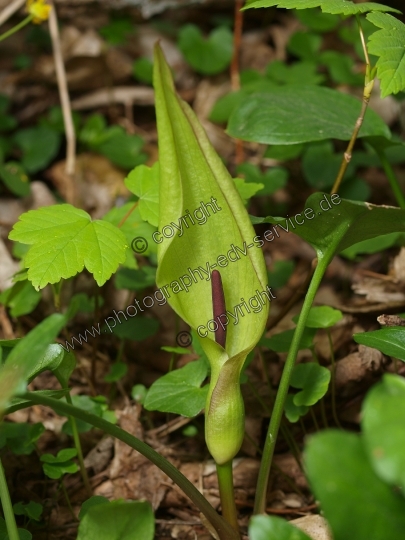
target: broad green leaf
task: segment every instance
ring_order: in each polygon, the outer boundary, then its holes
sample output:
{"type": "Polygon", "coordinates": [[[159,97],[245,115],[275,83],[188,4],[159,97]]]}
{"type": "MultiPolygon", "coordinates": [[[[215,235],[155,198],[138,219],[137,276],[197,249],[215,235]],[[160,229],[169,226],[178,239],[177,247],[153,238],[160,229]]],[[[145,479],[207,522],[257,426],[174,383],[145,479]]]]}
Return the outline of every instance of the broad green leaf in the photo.
{"type": "MultiPolygon", "coordinates": [[[[292,340],[294,335],[295,329],[290,329],[276,334],[269,338],[262,338],[259,343],[262,346],[279,353],[284,352],[288,352],[290,348],[292,340]]],[[[315,329],[306,328],[302,336],[299,347],[299,350],[310,348],[313,344],[313,341],[316,331],[315,329]]]]}
{"type": "Polygon", "coordinates": [[[331,528],[334,540],[346,540],[350,538],[358,540],[401,540],[405,529],[405,501],[402,495],[398,493],[376,476],[370,463],[361,438],[357,434],[339,432],[335,430],[328,430],[311,437],[307,443],[304,458],[306,472],[314,493],[331,528]]]}
{"type": "Polygon", "coordinates": [[[190,218],[181,236],[175,234],[169,238],[161,238],[158,248],[158,263],[157,284],[170,290],[169,303],[193,330],[198,330],[199,338],[211,364],[211,382],[207,400],[206,437],[209,449],[217,463],[227,463],[239,450],[243,437],[243,403],[239,385],[240,373],[247,355],[254,347],[262,335],[267,318],[270,296],[266,288],[267,276],[262,251],[257,249],[253,250],[255,234],[248,215],[232,179],[219,156],[215,152],[191,108],[175,94],[170,70],[160,49],[155,47],[154,80],[159,144],[160,188],[159,231],[171,224],[179,223],[179,217],[206,211],[204,223],[192,224],[190,218]],[[229,322],[225,349],[215,341],[214,326],[209,324],[213,316],[211,282],[211,270],[220,268],[229,322]],[[241,318],[237,310],[242,298],[252,306],[241,318]],[[230,324],[231,317],[238,318],[238,325],[230,324]]]}
{"type": "Polygon", "coordinates": [[[157,410],[163,412],[169,412],[187,417],[191,417],[195,416],[204,408],[208,390],[208,385],[200,388],[202,382],[206,379],[208,372],[208,367],[203,358],[189,363],[183,367],[170,372],[163,376],[153,383],[148,392],[143,406],[148,410],[157,410]]]}
{"type": "Polygon", "coordinates": [[[10,238],[32,246],[25,259],[29,279],[38,291],[49,283],[58,283],[62,278],[66,279],[75,275],[85,268],[91,273],[99,286],[103,285],[115,271],[120,263],[124,262],[127,245],[124,234],[115,227],[105,221],[92,221],[87,213],[68,204],[62,204],[29,211],[21,215],[10,234],[10,238]]]}
{"type": "Polygon", "coordinates": [[[250,520],[249,529],[249,540],[310,540],[310,537],[301,530],[282,518],[273,516],[256,515],[250,520]]]}
{"type": "Polygon", "coordinates": [[[156,162],[151,168],[144,165],[140,165],[131,171],[125,180],[125,184],[130,191],[139,197],[139,212],[143,220],[148,221],[152,226],[157,226],[159,221],[159,177],[160,171],[159,166],[159,162],[156,162]]]}
{"type": "Polygon", "coordinates": [[[149,502],[143,501],[113,501],[108,504],[100,504],[90,507],[80,521],[77,540],[132,540],[136,539],[149,540],[153,540],[154,536],[154,518],[152,508],[149,502]]]}
{"type": "Polygon", "coordinates": [[[189,64],[199,73],[206,75],[216,74],[224,70],[229,64],[232,58],[233,50],[233,39],[232,32],[226,27],[221,27],[214,29],[206,40],[202,35],[200,30],[197,26],[190,24],[182,26],[179,35],[178,46],[189,64]]]}
{"type": "Polygon", "coordinates": [[[29,179],[24,169],[18,162],[9,162],[4,164],[0,164],[0,178],[11,192],[18,196],[22,197],[26,196],[30,194],[30,186],[29,179]]]}
{"type": "MultiPolygon", "coordinates": [[[[329,306],[315,306],[310,309],[306,322],[306,326],[312,328],[328,328],[333,326],[343,318],[343,315],[341,311],[336,309],[329,306]]],[[[297,323],[299,316],[293,317],[293,321],[297,323]]]]}
{"type": "Polygon", "coordinates": [[[298,364],[294,367],[290,381],[290,385],[295,388],[302,389],[301,391],[294,395],[293,401],[296,406],[311,406],[318,402],[327,392],[331,376],[330,370],[316,363],[312,362],[310,363],[298,364]]]}
{"type": "Polygon", "coordinates": [[[400,326],[396,327],[393,327],[387,327],[374,331],[355,334],[354,333],[353,338],[357,343],[365,345],[369,347],[375,348],[387,355],[396,358],[405,362],[405,328],[400,326]]]}
{"type": "Polygon", "coordinates": [[[298,421],[300,417],[301,417],[308,413],[309,407],[302,405],[299,406],[294,403],[294,394],[288,394],[285,402],[284,409],[285,415],[289,422],[294,423],[298,421]]]}
{"type": "Polygon", "coordinates": [[[31,283],[27,280],[23,281],[20,281],[14,284],[11,288],[4,291],[0,294],[0,303],[3,303],[5,306],[10,308],[10,314],[14,317],[18,317],[32,312],[41,300],[41,293],[35,290],[31,283]]]}
{"type": "Polygon", "coordinates": [[[341,252],[341,255],[349,259],[354,259],[359,254],[370,254],[379,252],[384,250],[392,246],[397,245],[402,245],[405,241],[405,237],[404,233],[391,233],[385,235],[379,236],[372,239],[357,243],[346,249],[341,252]]]}
{"type": "Polygon", "coordinates": [[[264,157],[270,158],[282,161],[285,161],[297,158],[301,155],[305,148],[304,144],[293,144],[289,145],[277,145],[269,146],[265,152],[264,157]]]}
{"type": "Polygon", "coordinates": [[[14,395],[25,391],[26,385],[30,373],[38,363],[42,362],[43,357],[49,345],[55,338],[66,323],[66,319],[63,315],[57,314],[53,314],[40,323],[23,338],[18,343],[12,350],[8,356],[5,364],[0,369],[0,417],[14,395]]]}
{"type": "Polygon", "coordinates": [[[79,515],[79,519],[80,521],[91,507],[103,504],[109,504],[110,502],[106,497],[102,496],[97,496],[97,495],[91,497],[85,501],[83,503],[80,510],[79,515]]]}
{"type": "Polygon", "coordinates": [[[28,378],[32,380],[40,373],[46,370],[53,371],[57,369],[62,362],[65,354],[65,351],[61,348],[59,344],[50,344],[47,348],[41,360],[33,367],[29,374],[28,378]]]}
{"type": "Polygon", "coordinates": [[[61,135],[55,131],[46,126],[38,126],[36,127],[18,130],[14,136],[14,140],[17,145],[22,151],[22,156],[21,163],[24,169],[30,174],[35,173],[47,167],[51,161],[55,158],[58,152],[61,141],[61,135]]]}
{"type": "Polygon", "coordinates": [[[392,232],[405,231],[405,210],[393,207],[373,205],[369,203],[356,202],[342,199],[336,194],[331,196],[323,193],[315,193],[307,199],[304,210],[296,215],[295,229],[287,218],[256,218],[253,223],[275,223],[284,229],[295,233],[313,246],[320,257],[341,251],[359,242],[392,232]]]}
{"type": "Polygon", "coordinates": [[[295,9],[303,9],[319,7],[323,0],[248,0],[245,7],[242,9],[254,8],[271,7],[276,6],[280,8],[295,9]]]}
{"type": "Polygon", "coordinates": [[[366,16],[368,20],[381,29],[372,34],[369,39],[368,46],[369,52],[379,57],[376,65],[378,77],[381,81],[381,96],[384,97],[391,94],[395,94],[405,89],[405,24],[396,18],[390,15],[382,13],[371,13],[366,16]]]}
{"type": "Polygon", "coordinates": [[[362,412],[362,429],[366,452],[376,474],[384,481],[394,486],[399,486],[403,491],[405,487],[405,457],[403,450],[405,443],[405,428],[403,420],[405,413],[405,380],[397,375],[385,374],[382,380],[369,391],[363,403],[362,412]]]}
{"type": "Polygon", "coordinates": [[[355,86],[360,86],[364,85],[364,74],[356,73],[354,71],[355,64],[353,59],[349,55],[331,50],[321,52],[319,59],[320,63],[327,66],[328,70],[333,81],[338,84],[347,84],[355,86]]]}
{"type": "MultiPolygon", "coordinates": [[[[357,119],[360,113],[361,105],[360,101],[354,97],[329,88],[316,86],[296,85],[286,85],[269,91],[250,95],[238,106],[234,109],[229,120],[227,132],[235,138],[267,144],[294,144],[329,139],[350,140],[357,119]]],[[[389,129],[380,117],[372,110],[368,109],[358,137],[375,136],[381,136],[390,139],[391,135],[389,129]]]]}

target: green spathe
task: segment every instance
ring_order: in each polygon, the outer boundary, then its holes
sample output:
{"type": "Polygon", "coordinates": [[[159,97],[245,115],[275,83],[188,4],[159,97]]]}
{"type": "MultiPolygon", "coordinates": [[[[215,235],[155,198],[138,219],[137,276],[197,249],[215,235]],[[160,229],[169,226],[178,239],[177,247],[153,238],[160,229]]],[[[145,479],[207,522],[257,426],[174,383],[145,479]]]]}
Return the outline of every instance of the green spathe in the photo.
{"type": "MultiPolygon", "coordinates": [[[[155,49],[154,80],[159,141],[160,187],[159,230],[183,216],[205,204],[209,217],[205,223],[185,226],[182,236],[175,235],[159,244],[157,282],[159,287],[177,281],[199,267],[207,268],[207,264],[221,272],[227,309],[233,310],[243,299],[247,300],[266,288],[267,276],[262,251],[252,245],[255,234],[248,215],[231,177],[210,143],[203,129],[190,107],[176,95],[170,70],[158,45],[155,49]],[[226,256],[232,245],[245,247],[246,254],[226,256]],[[220,255],[224,256],[221,267],[216,264],[220,255]],[[210,207],[205,201],[216,201],[210,207]]],[[[234,457],[242,442],[244,430],[243,417],[243,404],[239,387],[239,375],[246,357],[260,339],[267,319],[269,306],[267,301],[260,313],[244,313],[237,324],[229,323],[225,350],[216,342],[213,331],[200,340],[211,365],[211,380],[206,409],[206,438],[209,449],[218,464],[224,464],[234,457]]],[[[189,292],[181,290],[174,294],[172,290],[167,302],[195,330],[213,318],[210,277],[194,271],[194,280],[189,292]]]]}

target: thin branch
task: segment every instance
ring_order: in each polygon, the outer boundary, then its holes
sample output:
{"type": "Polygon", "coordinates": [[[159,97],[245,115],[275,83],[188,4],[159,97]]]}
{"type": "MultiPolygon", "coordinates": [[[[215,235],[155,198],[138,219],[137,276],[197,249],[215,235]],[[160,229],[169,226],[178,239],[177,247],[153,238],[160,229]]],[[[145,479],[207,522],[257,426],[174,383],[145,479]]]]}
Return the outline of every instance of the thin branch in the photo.
{"type": "Polygon", "coordinates": [[[66,74],[62,53],[55,5],[53,8],[50,12],[49,17],[49,29],[52,42],[55,66],[58,86],[64,121],[67,144],[66,165],[66,173],[72,177],[75,171],[76,137],[74,127],[66,74]]]}
{"type": "Polygon", "coordinates": [[[1,25],[5,22],[19,9],[25,4],[25,0],[14,0],[14,2],[12,2],[6,7],[4,9],[0,14],[0,25],[1,25]]]}

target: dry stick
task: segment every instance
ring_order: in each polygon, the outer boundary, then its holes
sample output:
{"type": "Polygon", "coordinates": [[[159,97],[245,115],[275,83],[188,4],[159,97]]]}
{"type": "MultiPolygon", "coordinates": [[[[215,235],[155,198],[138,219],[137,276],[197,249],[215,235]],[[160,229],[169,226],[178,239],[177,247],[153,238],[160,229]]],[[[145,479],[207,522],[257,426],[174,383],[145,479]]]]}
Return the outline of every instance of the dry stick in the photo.
{"type": "Polygon", "coordinates": [[[358,17],[356,17],[358,25],[366,63],[366,72],[362,106],[360,114],[357,120],[349,143],[345,153],[344,154],[338,174],[330,194],[338,193],[340,186],[349,163],[351,159],[354,146],[359,132],[362,125],[369,102],[374,83],[375,74],[371,75],[371,66],[363,31],[358,17]]]}
{"type": "Polygon", "coordinates": [[[49,29],[52,42],[54,58],[58,87],[62,109],[67,143],[66,162],[66,173],[72,177],[75,171],[76,149],[76,138],[73,121],[69,94],[65,68],[63,59],[59,34],[55,5],[50,11],[49,18],[49,29]]]}
{"type": "MultiPolygon", "coordinates": [[[[243,26],[243,13],[241,9],[243,6],[244,0],[236,0],[235,3],[234,26],[233,45],[233,54],[230,71],[232,92],[240,89],[239,59],[240,54],[242,30],[243,26]]],[[[239,139],[235,139],[235,163],[240,165],[244,160],[244,156],[243,141],[239,139]]]]}
{"type": "Polygon", "coordinates": [[[17,10],[25,4],[25,0],[14,0],[14,2],[10,3],[0,14],[0,25],[7,21],[17,10]]]}

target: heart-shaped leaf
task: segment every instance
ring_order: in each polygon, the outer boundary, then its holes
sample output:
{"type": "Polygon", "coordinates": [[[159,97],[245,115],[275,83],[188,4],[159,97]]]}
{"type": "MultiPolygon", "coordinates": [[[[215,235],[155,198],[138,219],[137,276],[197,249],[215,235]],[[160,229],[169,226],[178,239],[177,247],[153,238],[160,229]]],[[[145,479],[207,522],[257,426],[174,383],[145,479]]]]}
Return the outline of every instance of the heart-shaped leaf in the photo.
{"type": "Polygon", "coordinates": [[[303,389],[295,395],[293,401],[296,406],[311,406],[318,402],[327,392],[331,376],[330,370],[316,363],[312,362],[311,363],[299,364],[294,367],[290,382],[291,387],[303,389]]]}

